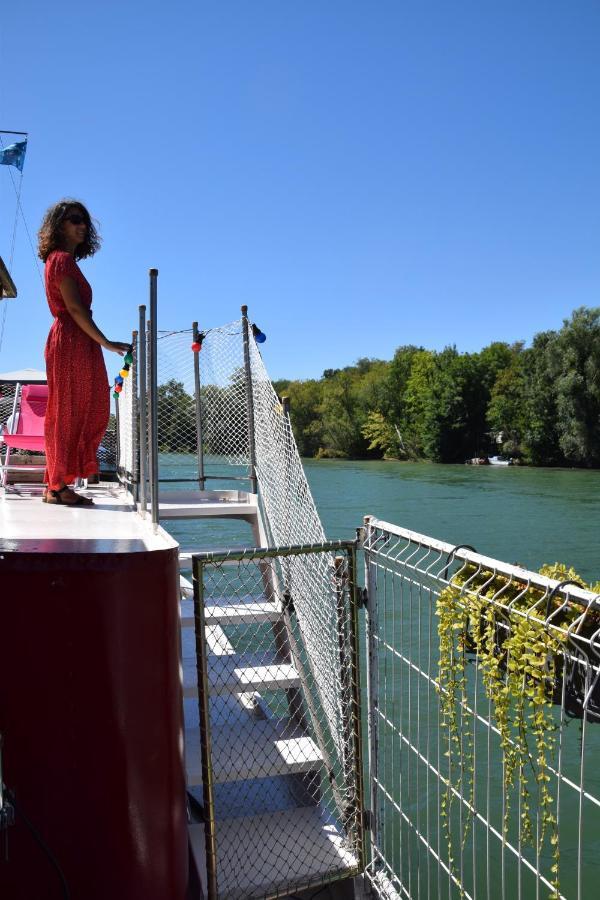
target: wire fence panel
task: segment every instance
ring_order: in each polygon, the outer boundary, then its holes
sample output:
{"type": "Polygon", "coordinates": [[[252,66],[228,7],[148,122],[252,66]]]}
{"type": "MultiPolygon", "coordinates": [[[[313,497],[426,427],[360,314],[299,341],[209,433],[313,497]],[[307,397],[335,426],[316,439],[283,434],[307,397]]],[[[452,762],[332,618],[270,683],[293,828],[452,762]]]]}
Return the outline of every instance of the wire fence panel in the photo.
{"type": "MultiPolygon", "coordinates": [[[[184,683],[198,682],[201,753],[197,755],[196,769],[201,759],[209,897],[275,897],[357,873],[362,864],[362,805],[356,612],[354,581],[355,545],[341,542],[309,546],[194,555],[195,644],[184,648],[184,683]],[[327,591],[335,616],[328,644],[337,666],[344,672],[338,696],[331,703],[341,711],[341,743],[332,733],[325,710],[326,703],[296,608],[301,594],[284,589],[285,563],[303,556],[320,556],[326,561],[327,591]]],[[[192,746],[188,737],[188,771],[194,770],[192,746]]]]}
{"type": "Polygon", "coordinates": [[[205,457],[222,459],[231,465],[249,466],[249,432],[246,385],[246,375],[244,365],[242,320],[238,320],[224,326],[208,331],[202,341],[202,350],[200,354],[200,371],[202,406],[202,429],[205,457]]]}
{"type": "Polygon", "coordinates": [[[369,876],[379,894],[419,898],[585,898],[598,896],[600,872],[600,596],[575,585],[570,575],[557,581],[371,518],[365,529],[364,545],[368,598],[367,627],[368,653],[370,803],[372,818],[369,876]]]}
{"type": "Polygon", "coordinates": [[[191,348],[195,338],[193,329],[174,332],[159,332],[157,344],[158,374],[158,447],[160,454],[160,479],[176,477],[177,471],[186,468],[189,476],[190,460],[198,469],[198,477],[203,487],[202,474],[206,468],[207,477],[214,477],[217,470],[223,474],[223,466],[248,466],[249,458],[248,418],[241,321],[237,321],[200,334],[201,351],[194,353],[191,348]]]}

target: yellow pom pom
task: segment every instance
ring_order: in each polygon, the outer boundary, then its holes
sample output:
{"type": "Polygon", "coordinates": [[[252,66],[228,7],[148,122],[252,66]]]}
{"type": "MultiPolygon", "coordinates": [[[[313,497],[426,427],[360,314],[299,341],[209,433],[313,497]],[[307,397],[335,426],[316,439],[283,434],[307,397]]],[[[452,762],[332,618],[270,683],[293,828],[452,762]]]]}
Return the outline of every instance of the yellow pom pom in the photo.
{"type": "Polygon", "coordinates": [[[119,374],[124,378],[128,377],[129,373],[129,371],[125,369],[121,369],[119,374]]]}

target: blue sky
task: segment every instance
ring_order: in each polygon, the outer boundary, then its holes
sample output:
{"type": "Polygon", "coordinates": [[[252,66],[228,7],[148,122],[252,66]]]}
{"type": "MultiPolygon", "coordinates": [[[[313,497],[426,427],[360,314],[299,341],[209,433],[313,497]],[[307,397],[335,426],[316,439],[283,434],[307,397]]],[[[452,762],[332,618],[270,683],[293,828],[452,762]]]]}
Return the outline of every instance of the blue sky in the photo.
{"type": "MultiPolygon", "coordinates": [[[[399,344],[477,350],[492,340],[529,340],[537,331],[558,327],[576,305],[600,306],[600,5],[597,0],[505,2],[403,2],[399,0],[257,0],[198,2],[45,3],[33,1],[4,8],[0,33],[0,127],[30,132],[21,201],[34,239],[45,208],[62,195],[81,197],[101,223],[104,249],[81,267],[93,285],[95,318],[110,339],[123,340],[137,322],[137,305],[146,300],[148,267],[159,267],[160,328],[184,328],[194,319],[207,328],[237,318],[242,302],[269,338],[262,354],[273,377],[318,377],[325,368],[346,366],[362,355],[389,359],[399,344]]],[[[13,273],[21,296],[8,307],[0,369],[40,365],[50,318],[22,220],[18,227],[13,273]]],[[[0,255],[9,258],[15,200],[8,167],[0,167],[0,255]]]]}

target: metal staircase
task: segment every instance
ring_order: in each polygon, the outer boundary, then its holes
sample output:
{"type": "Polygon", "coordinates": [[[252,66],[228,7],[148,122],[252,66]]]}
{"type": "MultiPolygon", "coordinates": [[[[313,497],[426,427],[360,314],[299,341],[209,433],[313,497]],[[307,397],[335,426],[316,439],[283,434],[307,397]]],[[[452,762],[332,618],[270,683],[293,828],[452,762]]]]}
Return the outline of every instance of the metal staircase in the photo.
{"type": "MultiPolygon", "coordinates": [[[[275,896],[357,872],[358,865],[358,841],[349,842],[341,817],[332,815],[323,799],[335,775],[322,724],[317,721],[305,664],[292,632],[294,628],[272,560],[250,557],[241,581],[250,581],[263,590],[247,591],[248,584],[239,585],[239,572],[225,578],[222,571],[239,567],[230,554],[219,566],[219,586],[213,577],[205,579],[214,590],[194,591],[193,582],[181,575],[181,627],[184,698],[197,698],[198,705],[185,702],[185,747],[188,788],[200,788],[205,821],[189,825],[190,844],[206,897],[228,898],[275,896]]],[[[197,516],[236,515],[249,521],[256,544],[264,529],[255,495],[244,495],[238,502],[228,499],[215,508],[214,498],[200,497],[196,506],[197,516]]],[[[187,496],[183,503],[169,503],[169,513],[190,516],[193,507],[187,496]]],[[[181,553],[181,568],[189,567],[192,554],[181,553]]]]}

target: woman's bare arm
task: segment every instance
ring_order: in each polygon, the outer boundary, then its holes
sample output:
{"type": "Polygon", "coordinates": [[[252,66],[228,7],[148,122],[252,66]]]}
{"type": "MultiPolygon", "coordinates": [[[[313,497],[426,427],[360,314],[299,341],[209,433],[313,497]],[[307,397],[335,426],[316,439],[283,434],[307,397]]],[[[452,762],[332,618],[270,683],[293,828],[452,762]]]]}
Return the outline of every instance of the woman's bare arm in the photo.
{"type": "Polygon", "coordinates": [[[108,340],[95,324],[88,309],[81,300],[76,281],[71,276],[65,276],[60,283],[60,291],[67,310],[77,325],[90,337],[106,349],[116,352],[122,355],[128,350],[130,344],[123,342],[115,342],[108,340]]]}

